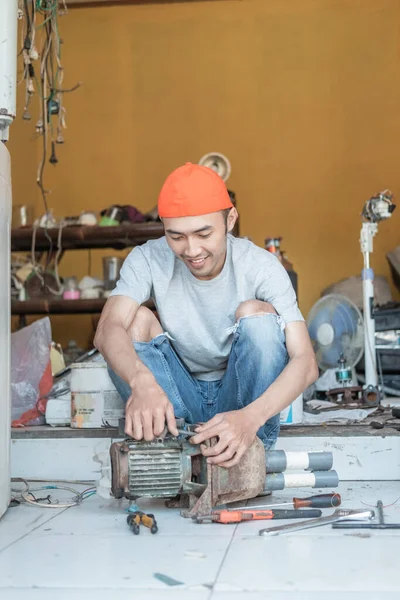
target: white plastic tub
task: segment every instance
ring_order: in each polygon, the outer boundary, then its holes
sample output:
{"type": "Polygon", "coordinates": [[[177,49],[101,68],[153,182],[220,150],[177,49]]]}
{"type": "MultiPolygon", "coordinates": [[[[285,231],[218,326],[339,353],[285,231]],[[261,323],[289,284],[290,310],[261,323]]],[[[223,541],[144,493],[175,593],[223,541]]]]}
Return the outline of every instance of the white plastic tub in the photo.
{"type": "Polygon", "coordinates": [[[76,428],[86,428],[117,427],[119,419],[124,416],[124,404],[109,376],[106,365],[102,363],[90,362],[92,363],[75,363],[71,365],[71,427],[76,428]]]}

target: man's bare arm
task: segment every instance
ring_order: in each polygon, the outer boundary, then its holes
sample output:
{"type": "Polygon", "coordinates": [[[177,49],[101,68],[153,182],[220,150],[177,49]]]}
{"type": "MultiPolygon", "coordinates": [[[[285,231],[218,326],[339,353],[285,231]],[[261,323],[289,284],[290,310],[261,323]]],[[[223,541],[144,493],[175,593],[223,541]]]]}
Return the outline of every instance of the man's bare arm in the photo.
{"type": "Polygon", "coordinates": [[[139,306],[137,302],[127,297],[121,296],[114,296],[109,298],[103,310],[96,334],[94,343],[116,374],[130,385],[132,393],[127,402],[125,413],[126,418],[125,427],[125,433],[139,440],[143,438],[148,441],[161,434],[166,422],[169,429],[173,435],[178,435],[173,407],[164,391],[158,384],[153,374],[138,357],[132,342],[130,331],[139,306]]]}
{"type": "Polygon", "coordinates": [[[139,306],[135,300],[124,296],[114,296],[108,299],[102,312],[95,336],[94,343],[95,347],[99,350],[113,370],[124,380],[128,383],[131,384],[135,378],[138,370],[144,370],[145,366],[139,359],[134,349],[132,342],[128,333],[131,327],[139,306]]]}

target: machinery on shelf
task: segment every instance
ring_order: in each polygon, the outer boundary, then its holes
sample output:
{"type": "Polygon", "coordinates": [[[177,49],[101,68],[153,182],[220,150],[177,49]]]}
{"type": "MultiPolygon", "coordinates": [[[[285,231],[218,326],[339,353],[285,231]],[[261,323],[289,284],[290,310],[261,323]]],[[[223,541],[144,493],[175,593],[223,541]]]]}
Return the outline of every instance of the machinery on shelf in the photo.
{"type": "Polygon", "coordinates": [[[378,229],[378,222],[390,218],[395,208],[392,194],[388,189],[368,199],[362,210],[363,221],[360,238],[361,251],[364,258],[364,267],[362,271],[363,299],[363,317],[355,304],[346,297],[338,294],[329,294],[321,298],[312,308],[307,320],[308,328],[319,366],[323,370],[335,368],[338,386],[326,392],[329,399],[349,407],[362,405],[367,407],[376,406],[380,401],[380,392],[378,384],[375,341],[374,302],[374,273],[370,265],[370,254],[373,250],[373,239],[378,229]],[[365,365],[365,384],[361,387],[354,384],[352,370],[364,355],[365,365]]]}
{"type": "Polygon", "coordinates": [[[388,189],[368,199],[363,208],[362,215],[364,220],[362,224],[360,239],[360,245],[364,260],[364,267],[362,271],[363,291],[363,307],[364,329],[365,351],[365,383],[363,389],[365,395],[376,395],[379,402],[379,394],[375,345],[375,323],[373,314],[374,300],[374,272],[370,265],[370,255],[373,251],[373,238],[376,234],[378,230],[378,223],[383,220],[390,218],[395,208],[392,200],[394,196],[388,189]]]}

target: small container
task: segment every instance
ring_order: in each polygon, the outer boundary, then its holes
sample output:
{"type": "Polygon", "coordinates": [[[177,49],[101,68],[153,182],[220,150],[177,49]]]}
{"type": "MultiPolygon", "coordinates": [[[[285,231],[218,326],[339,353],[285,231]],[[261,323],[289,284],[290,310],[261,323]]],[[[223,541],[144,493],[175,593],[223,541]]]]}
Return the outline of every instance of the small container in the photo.
{"type": "Polygon", "coordinates": [[[280,413],[280,423],[286,425],[294,424],[298,424],[302,423],[303,419],[303,394],[302,394],[294,400],[289,406],[280,413]]]}
{"type": "Polygon", "coordinates": [[[33,205],[13,205],[12,210],[12,229],[23,227],[27,227],[32,225],[34,220],[34,209],[33,205]]]}
{"type": "Polygon", "coordinates": [[[107,366],[103,363],[90,362],[86,363],[75,363],[71,365],[71,428],[87,428],[118,427],[119,419],[124,417],[125,411],[125,405],[110,378],[108,373],[107,366]]]}
{"type": "Polygon", "coordinates": [[[45,414],[46,424],[54,427],[59,426],[70,426],[71,422],[71,395],[72,394],[68,393],[60,397],[54,398],[49,398],[46,404],[45,414]]]}
{"type": "Polygon", "coordinates": [[[117,206],[112,206],[105,210],[102,214],[100,221],[100,226],[119,226],[123,219],[123,212],[121,208],[117,206]]]}
{"type": "Polygon", "coordinates": [[[64,287],[63,298],[70,300],[75,300],[80,298],[80,291],[78,286],[78,282],[76,277],[70,277],[64,279],[64,287]]]}
{"type": "Polygon", "coordinates": [[[123,264],[123,259],[119,257],[109,257],[103,257],[103,272],[104,286],[105,290],[113,290],[119,278],[121,268],[123,264]]]}

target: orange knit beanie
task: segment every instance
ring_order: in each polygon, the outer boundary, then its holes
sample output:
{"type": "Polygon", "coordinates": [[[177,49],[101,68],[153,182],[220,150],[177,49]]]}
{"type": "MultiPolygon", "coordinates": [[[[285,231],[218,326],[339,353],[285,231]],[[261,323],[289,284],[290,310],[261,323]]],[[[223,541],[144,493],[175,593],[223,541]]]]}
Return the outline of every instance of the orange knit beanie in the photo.
{"type": "Polygon", "coordinates": [[[158,213],[161,218],[171,218],[204,215],[233,207],[224,181],[217,173],[210,168],[191,163],[187,163],[172,172],[167,178],[161,190],[158,200],[158,213]]]}

